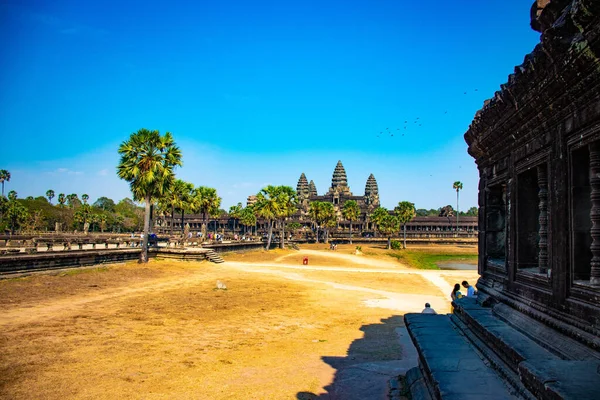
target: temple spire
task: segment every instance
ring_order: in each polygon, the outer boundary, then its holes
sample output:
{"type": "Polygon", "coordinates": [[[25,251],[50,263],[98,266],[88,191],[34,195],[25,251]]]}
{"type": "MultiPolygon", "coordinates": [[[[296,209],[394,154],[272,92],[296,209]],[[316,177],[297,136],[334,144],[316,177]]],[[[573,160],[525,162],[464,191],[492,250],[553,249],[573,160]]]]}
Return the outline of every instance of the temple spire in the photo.
{"type": "Polygon", "coordinates": [[[334,170],[332,180],[332,188],[336,188],[340,186],[347,187],[347,177],[346,172],[343,166],[341,161],[338,161],[338,162],[334,170]]]}
{"type": "Polygon", "coordinates": [[[309,187],[309,196],[315,196],[319,195],[317,193],[316,185],[315,185],[313,180],[311,180],[308,187],[309,187]]]}

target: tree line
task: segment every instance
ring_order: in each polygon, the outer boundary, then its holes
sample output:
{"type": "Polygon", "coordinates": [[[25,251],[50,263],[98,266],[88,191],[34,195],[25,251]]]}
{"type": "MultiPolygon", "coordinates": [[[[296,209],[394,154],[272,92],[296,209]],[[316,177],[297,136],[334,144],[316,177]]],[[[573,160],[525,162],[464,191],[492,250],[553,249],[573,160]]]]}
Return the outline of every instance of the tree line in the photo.
{"type": "MultiPolygon", "coordinates": [[[[89,197],[86,193],[79,198],[77,194],[58,194],[57,204],[52,204],[55,194],[54,190],[48,190],[45,196],[18,199],[16,191],[10,191],[8,197],[4,197],[4,183],[10,181],[10,172],[0,169],[0,182],[2,186],[2,195],[0,199],[0,229],[14,232],[19,229],[35,231],[57,229],[91,231],[144,231],[140,262],[147,262],[148,237],[151,229],[150,220],[152,214],[159,225],[171,219],[171,234],[174,228],[176,213],[180,215],[182,234],[184,229],[184,217],[186,213],[202,214],[202,236],[207,237],[208,217],[217,218],[226,213],[234,222],[234,231],[237,223],[248,228],[256,224],[258,218],[265,220],[268,225],[266,250],[270,247],[274,227],[279,229],[280,246],[284,248],[286,220],[298,210],[296,191],[291,186],[267,186],[258,193],[254,204],[243,207],[241,203],[231,207],[228,213],[221,209],[221,199],[214,188],[193,185],[175,177],[175,169],[183,165],[181,151],[168,131],[163,136],[157,130],[139,129],[118,147],[120,159],[117,168],[117,176],[129,183],[133,199],[126,198],[117,203],[106,197],[102,197],[92,204],[88,204],[89,197]],[[145,207],[139,207],[136,203],[143,203],[145,207]]],[[[394,234],[404,231],[404,249],[406,246],[406,224],[417,215],[440,215],[454,212],[450,205],[436,210],[415,209],[413,202],[401,201],[392,211],[381,207],[374,210],[369,216],[377,231],[388,238],[388,249],[394,234]]],[[[327,242],[330,229],[335,227],[338,221],[333,203],[315,201],[310,204],[308,213],[317,236],[327,242]]],[[[350,222],[350,243],[352,240],[352,223],[358,220],[361,212],[357,201],[349,200],[344,203],[341,212],[343,217],[350,222]]],[[[457,209],[458,205],[458,191],[463,188],[461,182],[455,182],[454,187],[457,191],[457,209]]],[[[476,215],[477,210],[474,206],[467,212],[459,215],[476,215]]],[[[301,225],[295,222],[288,225],[288,229],[297,229],[301,225]]]]}

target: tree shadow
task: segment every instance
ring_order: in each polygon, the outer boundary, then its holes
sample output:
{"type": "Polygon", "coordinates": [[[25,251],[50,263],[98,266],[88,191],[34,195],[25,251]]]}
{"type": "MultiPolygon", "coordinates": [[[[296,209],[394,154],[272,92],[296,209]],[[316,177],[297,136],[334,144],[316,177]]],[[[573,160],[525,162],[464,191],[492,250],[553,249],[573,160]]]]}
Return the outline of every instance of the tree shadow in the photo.
{"type": "Polygon", "coordinates": [[[406,372],[413,363],[405,357],[399,336],[404,329],[403,315],[395,315],[381,320],[381,323],[364,325],[359,329],[365,333],[363,337],[355,340],[350,344],[345,357],[323,356],[321,359],[336,370],[333,381],[325,387],[326,393],[319,394],[303,391],[297,393],[296,398],[303,400],[319,399],[324,400],[340,399],[349,400],[356,399],[387,398],[388,380],[406,372]]]}

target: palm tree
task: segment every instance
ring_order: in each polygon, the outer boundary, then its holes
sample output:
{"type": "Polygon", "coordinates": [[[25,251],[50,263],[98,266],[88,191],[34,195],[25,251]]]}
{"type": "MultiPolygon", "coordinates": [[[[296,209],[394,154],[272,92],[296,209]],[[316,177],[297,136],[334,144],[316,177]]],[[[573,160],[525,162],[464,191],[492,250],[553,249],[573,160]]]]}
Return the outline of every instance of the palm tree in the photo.
{"type": "Polygon", "coordinates": [[[58,202],[60,207],[64,207],[64,205],[66,201],[66,197],[64,193],[60,193],[58,197],[58,202]]]}
{"type": "Polygon", "coordinates": [[[321,214],[322,219],[321,224],[326,228],[325,233],[324,243],[328,243],[329,239],[329,229],[336,227],[338,221],[337,220],[336,213],[333,204],[328,202],[323,202],[322,215],[321,214]]]}
{"type": "Polygon", "coordinates": [[[387,237],[387,249],[391,249],[391,238],[393,234],[399,231],[400,227],[400,223],[397,217],[389,214],[386,214],[381,220],[377,227],[378,227],[379,232],[387,237]]]}
{"type": "Polygon", "coordinates": [[[55,197],[55,192],[51,189],[46,192],[46,196],[48,199],[51,204],[53,198],[55,197]]]}
{"type": "Polygon", "coordinates": [[[1,170],[0,171],[0,182],[2,185],[2,196],[4,196],[4,183],[10,181],[11,175],[9,171],[3,169],[1,170]]]}
{"type": "Polygon", "coordinates": [[[145,205],[144,224],[144,234],[139,263],[148,263],[148,238],[150,227],[150,208],[153,199],[158,199],[165,195],[173,184],[175,179],[174,169],[182,164],[180,149],[176,145],[170,132],[166,132],[163,136],[156,130],[152,131],[145,129],[141,129],[130,135],[129,139],[120,145],[118,152],[121,157],[117,170],[117,176],[129,182],[134,200],[139,201],[144,201],[145,205]]]}
{"type": "Polygon", "coordinates": [[[416,215],[415,204],[407,201],[403,201],[398,203],[394,210],[396,216],[403,227],[403,248],[406,249],[406,224],[412,220],[416,215]]]}
{"type": "Polygon", "coordinates": [[[278,211],[277,215],[279,219],[281,227],[281,231],[280,248],[283,249],[285,242],[285,219],[292,216],[297,210],[297,203],[296,190],[289,186],[277,186],[277,201],[279,205],[278,207],[279,211],[278,211]]]}
{"type": "Polygon", "coordinates": [[[172,222],[171,227],[171,235],[173,231],[174,221],[174,215],[175,209],[179,210],[181,214],[181,232],[183,236],[185,227],[184,224],[184,217],[185,211],[192,208],[192,196],[194,189],[193,184],[184,181],[180,179],[176,179],[173,185],[167,193],[165,198],[170,203],[172,212],[171,215],[172,222]]]}
{"type": "Polygon", "coordinates": [[[456,226],[456,231],[458,231],[459,215],[459,191],[463,189],[463,183],[459,181],[457,181],[453,183],[453,189],[455,189],[457,194],[457,202],[456,217],[457,221],[456,226]]]}
{"type": "Polygon", "coordinates": [[[80,204],[77,194],[75,194],[73,193],[66,196],[67,204],[73,209],[78,202],[80,204]]]}
{"type": "MultiPolygon", "coordinates": [[[[371,215],[371,220],[376,226],[377,227],[381,222],[386,215],[390,215],[387,209],[383,207],[379,207],[375,209],[371,215]]],[[[374,228],[374,231],[377,232],[377,228],[374,228]]]]}
{"type": "Polygon", "coordinates": [[[242,209],[240,213],[240,223],[246,227],[246,233],[248,227],[251,227],[255,225],[257,221],[256,218],[256,214],[255,216],[254,211],[252,205],[242,209]]]}
{"type": "Polygon", "coordinates": [[[218,201],[218,205],[217,205],[209,210],[209,214],[214,220],[214,232],[216,238],[217,233],[219,218],[224,212],[224,211],[219,208],[221,202],[221,198],[219,196],[218,201]]]}
{"type": "Polygon", "coordinates": [[[253,207],[257,216],[263,218],[268,221],[268,233],[266,250],[269,250],[271,242],[273,226],[273,222],[280,215],[280,203],[277,198],[278,190],[276,186],[269,185],[261,190],[256,196],[257,198],[253,207]]]}
{"type": "Polygon", "coordinates": [[[91,213],[90,206],[86,204],[85,204],[80,207],[77,210],[74,214],[75,220],[83,224],[83,229],[84,233],[88,233],[89,226],[86,227],[86,222],[90,221],[90,217],[91,213]]]}
{"type": "Polygon", "coordinates": [[[83,194],[81,200],[82,198],[83,203],[87,205],[87,203],[89,199],[89,195],[87,194],[83,194]]]}
{"type": "Polygon", "coordinates": [[[7,216],[10,222],[11,230],[11,234],[14,234],[17,227],[27,219],[28,215],[27,210],[21,203],[17,201],[17,191],[11,190],[8,194],[8,204],[6,216],[7,216]]]}
{"type": "Polygon", "coordinates": [[[360,216],[360,208],[357,202],[353,200],[349,200],[344,203],[342,210],[342,214],[344,218],[350,222],[350,244],[352,244],[352,222],[357,220],[360,216]]]}
{"type": "Polygon", "coordinates": [[[193,190],[191,204],[192,202],[192,208],[194,212],[198,212],[203,215],[202,234],[204,238],[206,238],[207,222],[207,217],[211,211],[220,207],[221,199],[217,194],[216,189],[204,186],[200,186],[193,190]]]}
{"type": "Polygon", "coordinates": [[[231,206],[229,209],[229,213],[228,213],[231,218],[233,218],[233,231],[235,234],[236,226],[236,221],[241,218],[241,213],[243,208],[242,203],[237,203],[237,205],[231,206]]]}
{"type": "Polygon", "coordinates": [[[314,201],[310,203],[308,213],[315,227],[316,237],[316,243],[320,242],[319,241],[319,222],[321,218],[322,210],[322,205],[323,203],[319,201],[314,201]]]}

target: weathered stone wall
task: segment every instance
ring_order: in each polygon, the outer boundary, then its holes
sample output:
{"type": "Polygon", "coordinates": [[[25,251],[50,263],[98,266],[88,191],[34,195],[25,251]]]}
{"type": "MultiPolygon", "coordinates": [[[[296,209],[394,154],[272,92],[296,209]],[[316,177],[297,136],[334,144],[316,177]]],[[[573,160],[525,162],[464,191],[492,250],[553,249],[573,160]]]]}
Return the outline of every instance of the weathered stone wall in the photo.
{"type": "Polygon", "coordinates": [[[600,2],[594,0],[554,1],[537,1],[532,10],[532,27],[542,32],[541,41],[509,78],[476,115],[465,137],[479,170],[480,179],[479,210],[480,253],[479,270],[481,277],[478,287],[483,291],[518,308],[536,310],[547,316],[596,334],[600,333],[600,203],[600,151],[600,2]]]}

